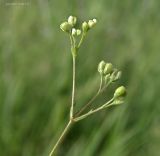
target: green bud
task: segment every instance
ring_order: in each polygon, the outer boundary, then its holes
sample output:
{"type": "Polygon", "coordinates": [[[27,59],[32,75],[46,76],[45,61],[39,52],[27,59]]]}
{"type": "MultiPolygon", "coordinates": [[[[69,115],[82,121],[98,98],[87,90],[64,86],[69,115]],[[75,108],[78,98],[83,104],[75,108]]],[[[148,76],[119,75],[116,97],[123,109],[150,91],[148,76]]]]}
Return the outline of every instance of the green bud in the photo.
{"type": "Polygon", "coordinates": [[[79,29],[77,29],[76,33],[78,37],[81,33],[81,30],[79,29]]]}
{"type": "Polygon", "coordinates": [[[72,27],[68,22],[63,22],[60,26],[61,29],[65,32],[69,33],[71,31],[72,27]]]}
{"type": "Polygon", "coordinates": [[[88,24],[89,28],[92,28],[94,26],[96,26],[94,25],[98,22],[97,21],[96,19],[92,19],[94,20],[89,20],[88,24]]]}
{"type": "Polygon", "coordinates": [[[103,74],[105,66],[106,63],[103,61],[101,61],[98,65],[98,72],[101,74],[103,74]]]}
{"type": "Polygon", "coordinates": [[[83,32],[87,32],[89,29],[89,27],[87,22],[83,22],[82,24],[82,28],[83,32]]]}
{"type": "Polygon", "coordinates": [[[97,19],[93,19],[93,21],[96,25],[97,22],[97,19]]]}
{"type": "Polygon", "coordinates": [[[115,91],[114,96],[114,98],[121,98],[126,96],[127,92],[126,93],[126,88],[123,86],[118,87],[115,91]]]}
{"type": "Polygon", "coordinates": [[[75,35],[79,36],[81,34],[81,30],[79,29],[76,30],[75,28],[72,28],[72,35],[75,36],[75,35]]]}
{"type": "Polygon", "coordinates": [[[74,37],[77,33],[76,29],[74,28],[72,28],[72,34],[74,37]]]}
{"type": "Polygon", "coordinates": [[[77,20],[77,18],[73,16],[69,16],[68,19],[68,23],[73,26],[76,24],[77,20]]]}
{"type": "Polygon", "coordinates": [[[118,69],[114,69],[113,73],[112,73],[110,78],[112,83],[113,82],[114,82],[120,79],[122,74],[122,72],[117,70],[118,69]]]}
{"type": "Polygon", "coordinates": [[[104,70],[104,73],[105,75],[111,73],[113,70],[113,65],[110,63],[106,63],[104,70]]]}
{"type": "Polygon", "coordinates": [[[120,72],[119,70],[115,78],[115,80],[119,80],[121,78],[122,74],[121,70],[120,72]]]}
{"type": "Polygon", "coordinates": [[[89,20],[88,24],[89,28],[91,28],[96,24],[91,20],[89,20]]]}

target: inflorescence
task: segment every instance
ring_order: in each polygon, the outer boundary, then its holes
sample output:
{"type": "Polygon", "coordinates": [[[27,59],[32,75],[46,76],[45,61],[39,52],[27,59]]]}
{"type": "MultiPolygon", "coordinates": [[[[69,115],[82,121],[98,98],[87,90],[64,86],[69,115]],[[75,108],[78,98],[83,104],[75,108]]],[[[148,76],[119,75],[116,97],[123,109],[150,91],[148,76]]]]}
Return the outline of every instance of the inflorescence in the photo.
{"type": "Polygon", "coordinates": [[[100,61],[98,65],[98,71],[100,75],[100,84],[97,93],[93,96],[89,102],[82,107],[79,111],[75,112],[75,106],[74,108],[75,102],[75,92],[76,86],[75,82],[76,78],[76,59],[77,53],[80,47],[84,40],[84,39],[88,32],[90,30],[97,24],[97,20],[95,18],[86,22],[87,21],[82,22],[81,27],[82,28],[77,28],[77,18],[74,16],[69,16],[67,20],[60,25],[61,30],[68,34],[70,39],[71,45],[71,50],[73,61],[73,75],[72,96],[72,100],[70,110],[70,118],[68,123],[52,150],[50,154],[50,156],[54,153],[55,150],[62,140],[62,139],[69,129],[69,128],[72,124],[81,120],[91,115],[107,108],[114,105],[118,105],[123,103],[126,96],[126,88],[123,86],[118,87],[115,91],[111,99],[105,103],[100,105],[96,108],[92,108],[86,113],[83,112],[86,111],[86,110],[100,94],[104,92],[107,87],[111,84],[117,81],[121,78],[122,74],[122,72],[114,67],[112,64],[104,61],[100,61]]]}

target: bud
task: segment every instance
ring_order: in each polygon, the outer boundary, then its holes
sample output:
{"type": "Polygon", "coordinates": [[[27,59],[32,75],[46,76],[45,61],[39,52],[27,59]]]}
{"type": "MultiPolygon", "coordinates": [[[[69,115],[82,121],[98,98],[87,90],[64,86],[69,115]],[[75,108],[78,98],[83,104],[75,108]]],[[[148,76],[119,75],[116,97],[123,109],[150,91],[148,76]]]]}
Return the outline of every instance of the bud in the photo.
{"type": "Polygon", "coordinates": [[[105,66],[106,63],[103,61],[101,61],[98,65],[98,72],[101,74],[103,74],[105,66]]]}
{"type": "Polygon", "coordinates": [[[68,34],[71,30],[72,26],[67,22],[63,22],[60,26],[60,27],[64,32],[68,32],[68,34]]]}
{"type": "Polygon", "coordinates": [[[83,22],[82,24],[82,28],[83,32],[87,32],[89,30],[89,26],[87,22],[83,22]]]}
{"type": "Polygon", "coordinates": [[[77,18],[73,16],[69,16],[68,19],[68,23],[73,26],[76,24],[77,20],[77,18]]]}
{"type": "Polygon", "coordinates": [[[111,81],[114,82],[118,71],[117,69],[113,69],[113,71],[110,77],[111,81]]]}
{"type": "Polygon", "coordinates": [[[120,72],[119,70],[115,78],[115,80],[119,80],[121,78],[122,74],[121,70],[120,72]]]}
{"type": "Polygon", "coordinates": [[[93,19],[93,21],[96,25],[97,22],[97,19],[93,19]]]}
{"type": "Polygon", "coordinates": [[[110,63],[106,63],[104,70],[104,73],[105,75],[111,73],[113,70],[113,65],[110,63]]]}
{"type": "Polygon", "coordinates": [[[78,37],[81,33],[81,30],[79,29],[77,29],[76,33],[78,37]]]}
{"type": "Polygon", "coordinates": [[[89,28],[91,28],[96,24],[92,21],[94,20],[89,20],[88,24],[89,28]]]}
{"type": "Polygon", "coordinates": [[[123,86],[118,87],[115,91],[114,96],[114,98],[120,98],[125,97],[127,92],[126,93],[126,88],[123,86]]]}
{"type": "Polygon", "coordinates": [[[92,28],[97,22],[97,20],[95,19],[91,20],[89,20],[88,24],[89,28],[92,28]]]}
{"type": "Polygon", "coordinates": [[[72,28],[72,34],[73,36],[76,35],[77,32],[75,28],[72,28]]]}
{"type": "Polygon", "coordinates": [[[112,72],[110,79],[111,77],[111,82],[114,82],[120,79],[122,74],[122,72],[117,70],[118,69],[114,69],[113,74],[112,72]]]}

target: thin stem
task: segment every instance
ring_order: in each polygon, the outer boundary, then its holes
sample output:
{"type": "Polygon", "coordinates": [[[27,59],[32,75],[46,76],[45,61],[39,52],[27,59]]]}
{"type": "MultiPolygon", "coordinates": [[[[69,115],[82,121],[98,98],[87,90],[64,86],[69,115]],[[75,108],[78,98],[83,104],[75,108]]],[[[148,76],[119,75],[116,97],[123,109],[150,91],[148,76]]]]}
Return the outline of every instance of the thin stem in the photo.
{"type": "Polygon", "coordinates": [[[68,131],[72,124],[72,123],[71,119],[66,126],[58,140],[54,146],[52,150],[49,155],[50,156],[52,156],[54,153],[56,149],[61,142],[68,131]]]}
{"type": "Polygon", "coordinates": [[[110,82],[109,82],[102,88],[101,89],[100,93],[103,93],[107,87],[112,83],[110,82]]]}
{"type": "Polygon", "coordinates": [[[71,47],[73,47],[73,42],[74,44],[73,40],[72,35],[68,35],[70,36],[71,47]]]}
{"type": "Polygon", "coordinates": [[[70,120],[66,126],[58,140],[54,146],[52,150],[49,155],[50,156],[52,156],[56,149],[63,139],[65,135],[68,131],[71,126],[71,125],[73,122],[73,115],[74,109],[73,111],[75,100],[75,79],[76,71],[75,67],[76,69],[76,64],[75,60],[76,56],[75,57],[76,53],[76,47],[75,49],[76,45],[75,40],[71,34],[70,36],[71,46],[71,50],[73,58],[73,77],[72,92],[72,99],[70,111],[70,120]]]}
{"type": "Polygon", "coordinates": [[[74,108],[75,98],[75,84],[76,70],[76,63],[74,55],[73,57],[73,77],[72,90],[72,101],[70,111],[70,119],[74,118],[73,117],[74,108]]]}
{"type": "Polygon", "coordinates": [[[72,36],[73,40],[73,45],[75,49],[76,47],[76,41],[74,36],[72,36]]]}
{"type": "Polygon", "coordinates": [[[80,116],[74,119],[75,122],[79,121],[85,118],[94,113],[99,112],[99,111],[104,109],[112,105],[115,105],[113,104],[114,98],[113,98],[106,103],[96,109],[92,110],[91,110],[87,113],[80,116]]]}
{"type": "Polygon", "coordinates": [[[77,117],[78,116],[87,108],[91,105],[94,100],[102,93],[103,93],[106,88],[107,88],[110,83],[109,83],[105,86],[102,88],[102,84],[103,80],[102,82],[103,78],[101,76],[101,80],[100,85],[98,92],[94,95],[96,96],[93,96],[91,100],[85,105],[81,108],[79,112],[77,112],[75,116],[77,117]]]}
{"type": "Polygon", "coordinates": [[[100,81],[100,86],[98,91],[98,95],[99,94],[102,88],[103,82],[103,76],[101,74],[100,81]]]}
{"type": "Polygon", "coordinates": [[[86,34],[83,32],[79,43],[78,45],[78,49],[80,47],[83,41],[86,34]]]}
{"type": "Polygon", "coordinates": [[[76,62],[75,62],[77,50],[76,52],[76,44],[75,39],[71,34],[70,36],[71,45],[71,49],[73,64],[73,73],[72,88],[72,98],[70,110],[70,121],[73,117],[74,108],[75,98],[75,84],[76,70],[76,62]]]}
{"type": "Polygon", "coordinates": [[[85,105],[81,108],[79,112],[77,112],[75,116],[79,116],[85,109],[91,105],[91,104],[98,96],[99,95],[97,91],[97,94],[85,105]]]}

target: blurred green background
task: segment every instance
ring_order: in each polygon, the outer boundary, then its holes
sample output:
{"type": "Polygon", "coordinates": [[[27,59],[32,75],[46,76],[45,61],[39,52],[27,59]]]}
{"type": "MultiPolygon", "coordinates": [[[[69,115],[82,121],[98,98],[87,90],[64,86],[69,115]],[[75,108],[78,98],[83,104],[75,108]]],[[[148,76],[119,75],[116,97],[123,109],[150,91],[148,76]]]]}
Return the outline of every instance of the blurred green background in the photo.
{"type": "Polygon", "coordinates": [[[121,81],[109,87],[109,92],[107,91],[95,101],[94,105],[100,104],[110,98],[117,86],[122,84],[126,86],[128,91],[128,96],[125,104],[118,107],[113,107],[98,114],[96,114],[76,124],[68,134],[63,142],[59,147],[57,151],[57,156],[148,156],[159,156],[160,152],[160,95],[160,52],[160,0],[94,0],[90,1],[80,0],[70,0],[48,1],[41,0],[32,2],[31,0],[1,0],[0,7],[0,111],[0,156],[47,156],[66,124],[68,120],[71,97],[72,75],[72,61],[68,36],[59,29],[59,25],[70,15],[76,15],[80,22],[97,17],[98,21],[97,25],[88,34],[78,56],[77,65],[77,94],[76,98],[77,102],[77,109],[92,97],[96,93],[99,83],[99,79],[97,69],[97,65],[102,59],[112,63],[124,72],[121,81]],[[17,3],[15,6],[11,3],[17,3]],[[23,3],[26,5],[19,5],[23,3]]]}

